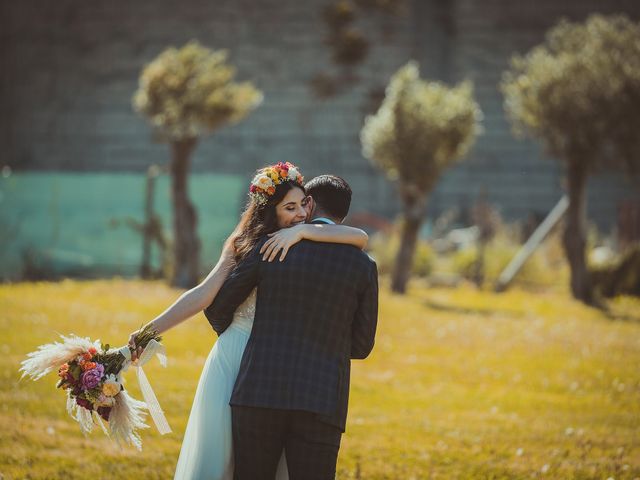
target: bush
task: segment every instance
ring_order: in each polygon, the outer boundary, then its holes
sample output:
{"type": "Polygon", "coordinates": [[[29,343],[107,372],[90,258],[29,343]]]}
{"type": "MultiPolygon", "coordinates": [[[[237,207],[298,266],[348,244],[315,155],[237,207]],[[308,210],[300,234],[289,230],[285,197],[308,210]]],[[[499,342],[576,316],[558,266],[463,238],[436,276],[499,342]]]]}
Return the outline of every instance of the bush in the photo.
{"type": "Polygon", "coordinates": [[[629,295],[640,296],[640,244],[636,244],[623,255],[619,258],[606,265],[591,268],[592,281],[594,289],[596,293],[605,297],[612,297],[625,294],[629,295]]]}
{"type": "MultiPolygon", "coordinates": [[[[513,280],[512,284],[527,288],[549,287],[566,289],[569,279],[569,271],[562,244],[562,228],[556,227],[525,263],[513,280]]],[[[412,270],[412,276],[423,278],[431,277],[432,279],[439,275],[449,276],[453,275],[474,282],[478,251],[476,246],[447,253],[437,252],[428,240],[418,239],[412,270]]],[[[502,272],[522,246],[519,224],[500,224],[493,239],[485,246],[484,271],[484,287],[492,287],[502,272]]],[[[400,242],[399,225],[395,225],[391,233],[378,233],[372,236],[370,242],[370,253],[376,260],[380,275],[388,275],[392,272],[400,242]]]]}
{"type": "MultiPolygon", "coordinates": [[[[568,277],[567,265],[563,255],[561,240],[559,233],[552,233],[529,258],[514,278],[513,283],[523,286],[551,286],[567,281],[568,277]]],[[[517,253],[521,247],[514,227],[501,228],[494,238],[487,245],[485,249],[484,268],[484,277],[485,283],[494,284],[503,270],[517,253]]],[[[469,280],[474,280],[475,268],[478,252],[476,247],[453,252],[450,264],[455,273],[469,280]]]]}
{"type": "MultiPolygon", "coordinates": [[[[370,252],[377,262],[378,270],[381,275],[391,274],[400,244],[400,234],[395,230],[392,234],[378,233],[373,236],[370,242],[370,252]]],[[[429,243],[423,240],[418,239],[411,272],[415,277],[427,277],[432,273],[435,262],[435,253],[429,243]]]]}

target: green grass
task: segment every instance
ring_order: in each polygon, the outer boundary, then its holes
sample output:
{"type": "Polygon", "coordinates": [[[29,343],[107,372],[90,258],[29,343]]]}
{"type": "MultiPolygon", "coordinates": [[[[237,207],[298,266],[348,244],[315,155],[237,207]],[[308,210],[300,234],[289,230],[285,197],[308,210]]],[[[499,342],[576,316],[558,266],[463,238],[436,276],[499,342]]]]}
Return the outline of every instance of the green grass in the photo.
{"type": "MultiPolygon", "coordinates": [[[[338,461],[338,479],[374,479],[470,478],[640,479],[640,300],[619,297],[607,315],[574,302],[563,293],[511,291],[500,295],[465,287],[455,290],[427,289],[415,284],[406,297],[391,295],[383,282],[376,348],[367,360],[353,362],[349,418],[338,461]]],[[[64,392],[55,389],[55,372],[35,383],[27,378],[18,383],[20,361],[39,345],[60,339],[56,333],[74,333],[114,344],[125,344],[129,333],[167,308],[182,292],[159,283],[117,279],[103,281],[7,284],[0,286],[1,327],[0,354],[1,390],[0,397],[0,478],[138,478],[171,480],[202,365],[216,337],[202,313],[164,334],[170,365],[165,369],[155,360],[144,368],[174,431],[162,437],[153,427],[143,431],[143,453],[131,448],[121,452],[98,428],[86,439],[66,413],[64,392]]],[[[127,375],[127,386],[137,398],[141,398],[133,371],[127,375]]]]}

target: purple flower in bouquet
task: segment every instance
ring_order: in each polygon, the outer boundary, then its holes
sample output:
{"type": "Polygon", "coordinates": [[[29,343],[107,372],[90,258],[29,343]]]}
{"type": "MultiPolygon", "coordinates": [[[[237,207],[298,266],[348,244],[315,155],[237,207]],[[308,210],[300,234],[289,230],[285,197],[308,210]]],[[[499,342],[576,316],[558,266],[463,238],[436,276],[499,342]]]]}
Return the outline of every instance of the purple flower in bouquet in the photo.
{"type": "Polygon", "coordinates": [[[102,378],[104,374],[104,366],[98,363],[95,368],[88,370],[83,373],[81,378],[83,389],[87,390],[88,389],[94,388],[99,385],[102,378]]]}

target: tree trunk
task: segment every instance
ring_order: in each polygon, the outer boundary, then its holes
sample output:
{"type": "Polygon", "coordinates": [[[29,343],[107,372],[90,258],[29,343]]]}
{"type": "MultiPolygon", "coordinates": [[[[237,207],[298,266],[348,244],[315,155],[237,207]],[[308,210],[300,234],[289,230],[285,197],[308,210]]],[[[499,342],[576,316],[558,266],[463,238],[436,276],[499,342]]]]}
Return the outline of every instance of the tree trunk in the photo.
{"type": "Polygon", "coordinates": [[[567,182],[569,201],[566,219],[566,225],[563,237],[563,244],[570,267],[571,277],[570,283],[573,297],[588,304],[593,304],[593,298],[591,284],[585,258],[586,242],[586,191],[587,169],[576,162],[570,162],[567,171],[567,182]]]}
{"type": "Polygon", "coordinates": [[[170,285],[181,288],[191,288],[198,284],[200,242],[196,234],[197,218],[197,213],[189,199],[187,189],[187,181],[191,154],[196,144],[195,138],[171,142],[172,153],[170,166],[173,215],[174,244],[173,249],[173,271],[170,285]]]}
{"type": "Polygon", "coordinates": [[[485,278],[485,262],[486,246],[488,242],[487,239],[479,238],[476,245],[477,247],[477,256],[476,260],[474,264],[473,277],[473,281],[477,288],[482,288],[485,278]]]}
{"type": "Polygon", "coordinates": [[[143,237],[142,260],[140,268],[140,274],[141,278],[148,279],[152,277],[151,270],[151,250],[153,238],[151,229],[153,216],[154,215],[153,208],[155,181],[158,174],[158,169],[156,165],[151,165],[147,170],[146,178],[145,201],[145,212],[143,228],[143,237]]]}
{"type": "Polygon", "coordinates": [[[391,288],[393,292],[405,294],[407,284],[410,277],[413,263],[413,258],[415,253],[419,230],[423,220],[426,209],[426,195],[423,194],[403,195],[404,209],[400,245],[397,255],[392,276],[392,281],[391,288]]]}

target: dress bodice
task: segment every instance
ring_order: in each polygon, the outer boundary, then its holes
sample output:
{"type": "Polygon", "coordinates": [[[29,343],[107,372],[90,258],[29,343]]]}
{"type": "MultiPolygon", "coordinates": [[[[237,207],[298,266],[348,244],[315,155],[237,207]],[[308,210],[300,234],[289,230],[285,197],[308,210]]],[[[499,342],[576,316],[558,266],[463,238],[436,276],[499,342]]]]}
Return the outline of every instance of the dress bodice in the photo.
{"type": "Polygon", "coordinates": [[[231,326],[238,328],[250,333],[253,325],[256,307],[257,287],[255,287],[242,304],[237,307],[232,321],[231,326]]]}

